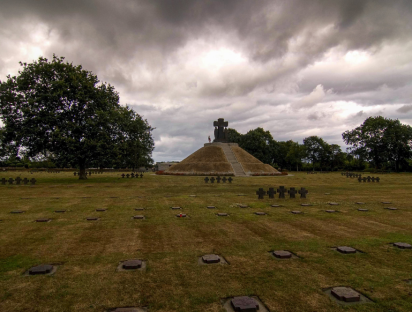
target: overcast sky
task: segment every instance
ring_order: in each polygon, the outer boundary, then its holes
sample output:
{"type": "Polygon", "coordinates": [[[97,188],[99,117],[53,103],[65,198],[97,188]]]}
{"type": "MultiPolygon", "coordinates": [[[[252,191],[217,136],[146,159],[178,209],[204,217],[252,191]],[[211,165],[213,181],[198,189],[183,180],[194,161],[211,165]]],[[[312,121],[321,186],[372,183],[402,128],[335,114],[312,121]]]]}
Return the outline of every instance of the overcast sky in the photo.
{"type": "Polygon", "coordinates": [[[271,132],[275,140],[292,140],[300,142],[307,136],[318,135],[328,142],[343,145],[341,133],[360,125],[367,117],[381,115],[412,125],[412,0],[146,0],[52,0],[0,0],[0,80],[4,80],[7,74],[16,74],[19,68],[18,61],[31,62],[41,56],[51,59],[53,53],[94,72],[101,80],[112,84],[120,94],[121,104],[131,106],[154,127],[155,148],[153,156],[156,161],[181,160],[207,142],[207,135],[213,136],[213,121],[222,118],[229,121],[229,126],[242,133],[260,127],[271,132]]]}

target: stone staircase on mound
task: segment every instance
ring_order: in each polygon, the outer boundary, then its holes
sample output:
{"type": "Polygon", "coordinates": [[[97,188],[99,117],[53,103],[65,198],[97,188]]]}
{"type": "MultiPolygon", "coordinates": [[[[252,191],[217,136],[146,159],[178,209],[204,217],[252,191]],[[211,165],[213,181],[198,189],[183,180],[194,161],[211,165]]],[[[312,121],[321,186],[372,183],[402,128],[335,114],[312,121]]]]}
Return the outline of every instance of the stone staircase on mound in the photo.
{"type": "Polygon", "coordinates": [[[238,161],[229,144],[225,143],[227,144],[222,143],[224,144],[218,145],[222,148],[227,159],[230,163],[234,171],[236,177],[237,176],[247,176],[242,166],[238,161]]]}

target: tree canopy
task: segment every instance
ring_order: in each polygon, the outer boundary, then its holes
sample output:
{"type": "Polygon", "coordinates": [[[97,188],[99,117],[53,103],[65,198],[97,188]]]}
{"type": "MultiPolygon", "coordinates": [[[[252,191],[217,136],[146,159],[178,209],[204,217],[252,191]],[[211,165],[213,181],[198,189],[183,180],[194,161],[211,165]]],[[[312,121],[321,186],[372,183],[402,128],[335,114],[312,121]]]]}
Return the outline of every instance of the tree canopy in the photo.
{"type": "Polygon", "coordinates": [[[42,57],[32,63],[20,63],[22,68],[17,76],[8,76],[6,81],[0,81],[0,116],[4,124],[1,134],[1,144],[9,150],[30,157],[35,157],[39,155],[48,156],[61,163],[80,167],[80,179],[86,179],[85,169],[91,165],[101,166],[105,164],[121,163],[132,167],[152,163],[151,154],[154,144],[151,134],[152,129],[148,122],[128,107],[119,106],[119,95],[111,84],[101,83],[93,73],[71,63],[64,62],[64,57],[53,56],[51,61],[42,57]]]}
{"type": "Polygon", "coordinates": [[[395,170],[399,170],[400,166],[408,166],[407,160],[411,157],[412,137],[412,126],[401,124],[399,120],[394,120],[380,116],[367,118],[364,123],[352,130],[345,131],[342,135],[344,142],[348,145],[350,145],[349,150],[353,155],[372,162],[376,168],[381,168],[391,162],[394,164],[395,170]]]}

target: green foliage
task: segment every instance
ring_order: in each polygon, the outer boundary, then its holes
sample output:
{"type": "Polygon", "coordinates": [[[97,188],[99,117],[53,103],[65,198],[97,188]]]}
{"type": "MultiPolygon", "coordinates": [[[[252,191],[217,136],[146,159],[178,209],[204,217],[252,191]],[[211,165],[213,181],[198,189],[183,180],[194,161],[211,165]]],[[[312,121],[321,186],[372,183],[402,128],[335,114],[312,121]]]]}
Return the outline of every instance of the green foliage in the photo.
{"type": "Polygon", "coordinates": [[[79,167],[81,174],[79,178],[86,178],[84,174],[85,168],[96,162],[102,163],[119,162],[129,165],[141,163],[143,158],[147,162],[151,162],[150,156],[153,149],[153,141],[151,137],[151,127],[137,114],[128,108],[120,107],[119,102],[119,95],[111,85],[104,83],[100,83],[96,75],[70,63],[64,62],[64,58],[53,56],[53,60],[49,62],[46,58],[41,57],[31,64],[21,63],[22,69],[17,76],[8,76],[6,81],[0,83],[0,113],[4,126],[2,130],[1,143],[16,154],[21,154],[31,157],[41,157],[47,159],[51,159],[62,167],[71,165],[79,167]],[[127,148],[134,148],[126,154],[127,148]]]}
{"type": "Polygon", "coordinates": [[[370,117],[366,119],[362,125],[352,130],[345,131],[342,135],[344,142],[352,147],[348,148],[352,154],[358,157],[372,162],[376,168],[382,168],[388,166],[392,166],[397,171],[401,168],[409,168],[408,160],[411,156],[412,136],[412,127],[401,124],[399,120],[393,120],[379,116],[377,117],[370,117]]]}

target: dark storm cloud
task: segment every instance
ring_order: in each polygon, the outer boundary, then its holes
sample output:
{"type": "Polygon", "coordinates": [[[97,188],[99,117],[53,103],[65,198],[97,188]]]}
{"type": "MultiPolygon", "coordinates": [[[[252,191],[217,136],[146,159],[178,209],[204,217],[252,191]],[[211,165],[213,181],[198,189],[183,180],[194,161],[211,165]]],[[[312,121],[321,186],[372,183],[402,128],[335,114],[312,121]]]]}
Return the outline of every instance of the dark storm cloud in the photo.
{"type": "Polygon", "coordinates": [[[270,131],[277,139],[292,139],[300,141],[307,135],[330,135],[331,130],[337,132],[336,140],[340,140],[340,127],[351,127],[361,119],[379,113],[394,116],[401,114],[406,120],[412,116],[412,8],[411,0],[204,0],[200,1],[188,0],[75,0],[69,1],[16,0],[2,1],[0,11],[0,72],[2,80],[9,73],[16,73],[18,60],[30,62],[41,54],[49,58],[55,53],[96,73],[102,81],[111,82],[119,92],[122,104],[129,103],[155,127],[156,151],[160,158],[178,159],[197,149],[212,131],[211,121],[223,116],[232,121],[230,125],[242,132],[261,126],[270,131]]]}

